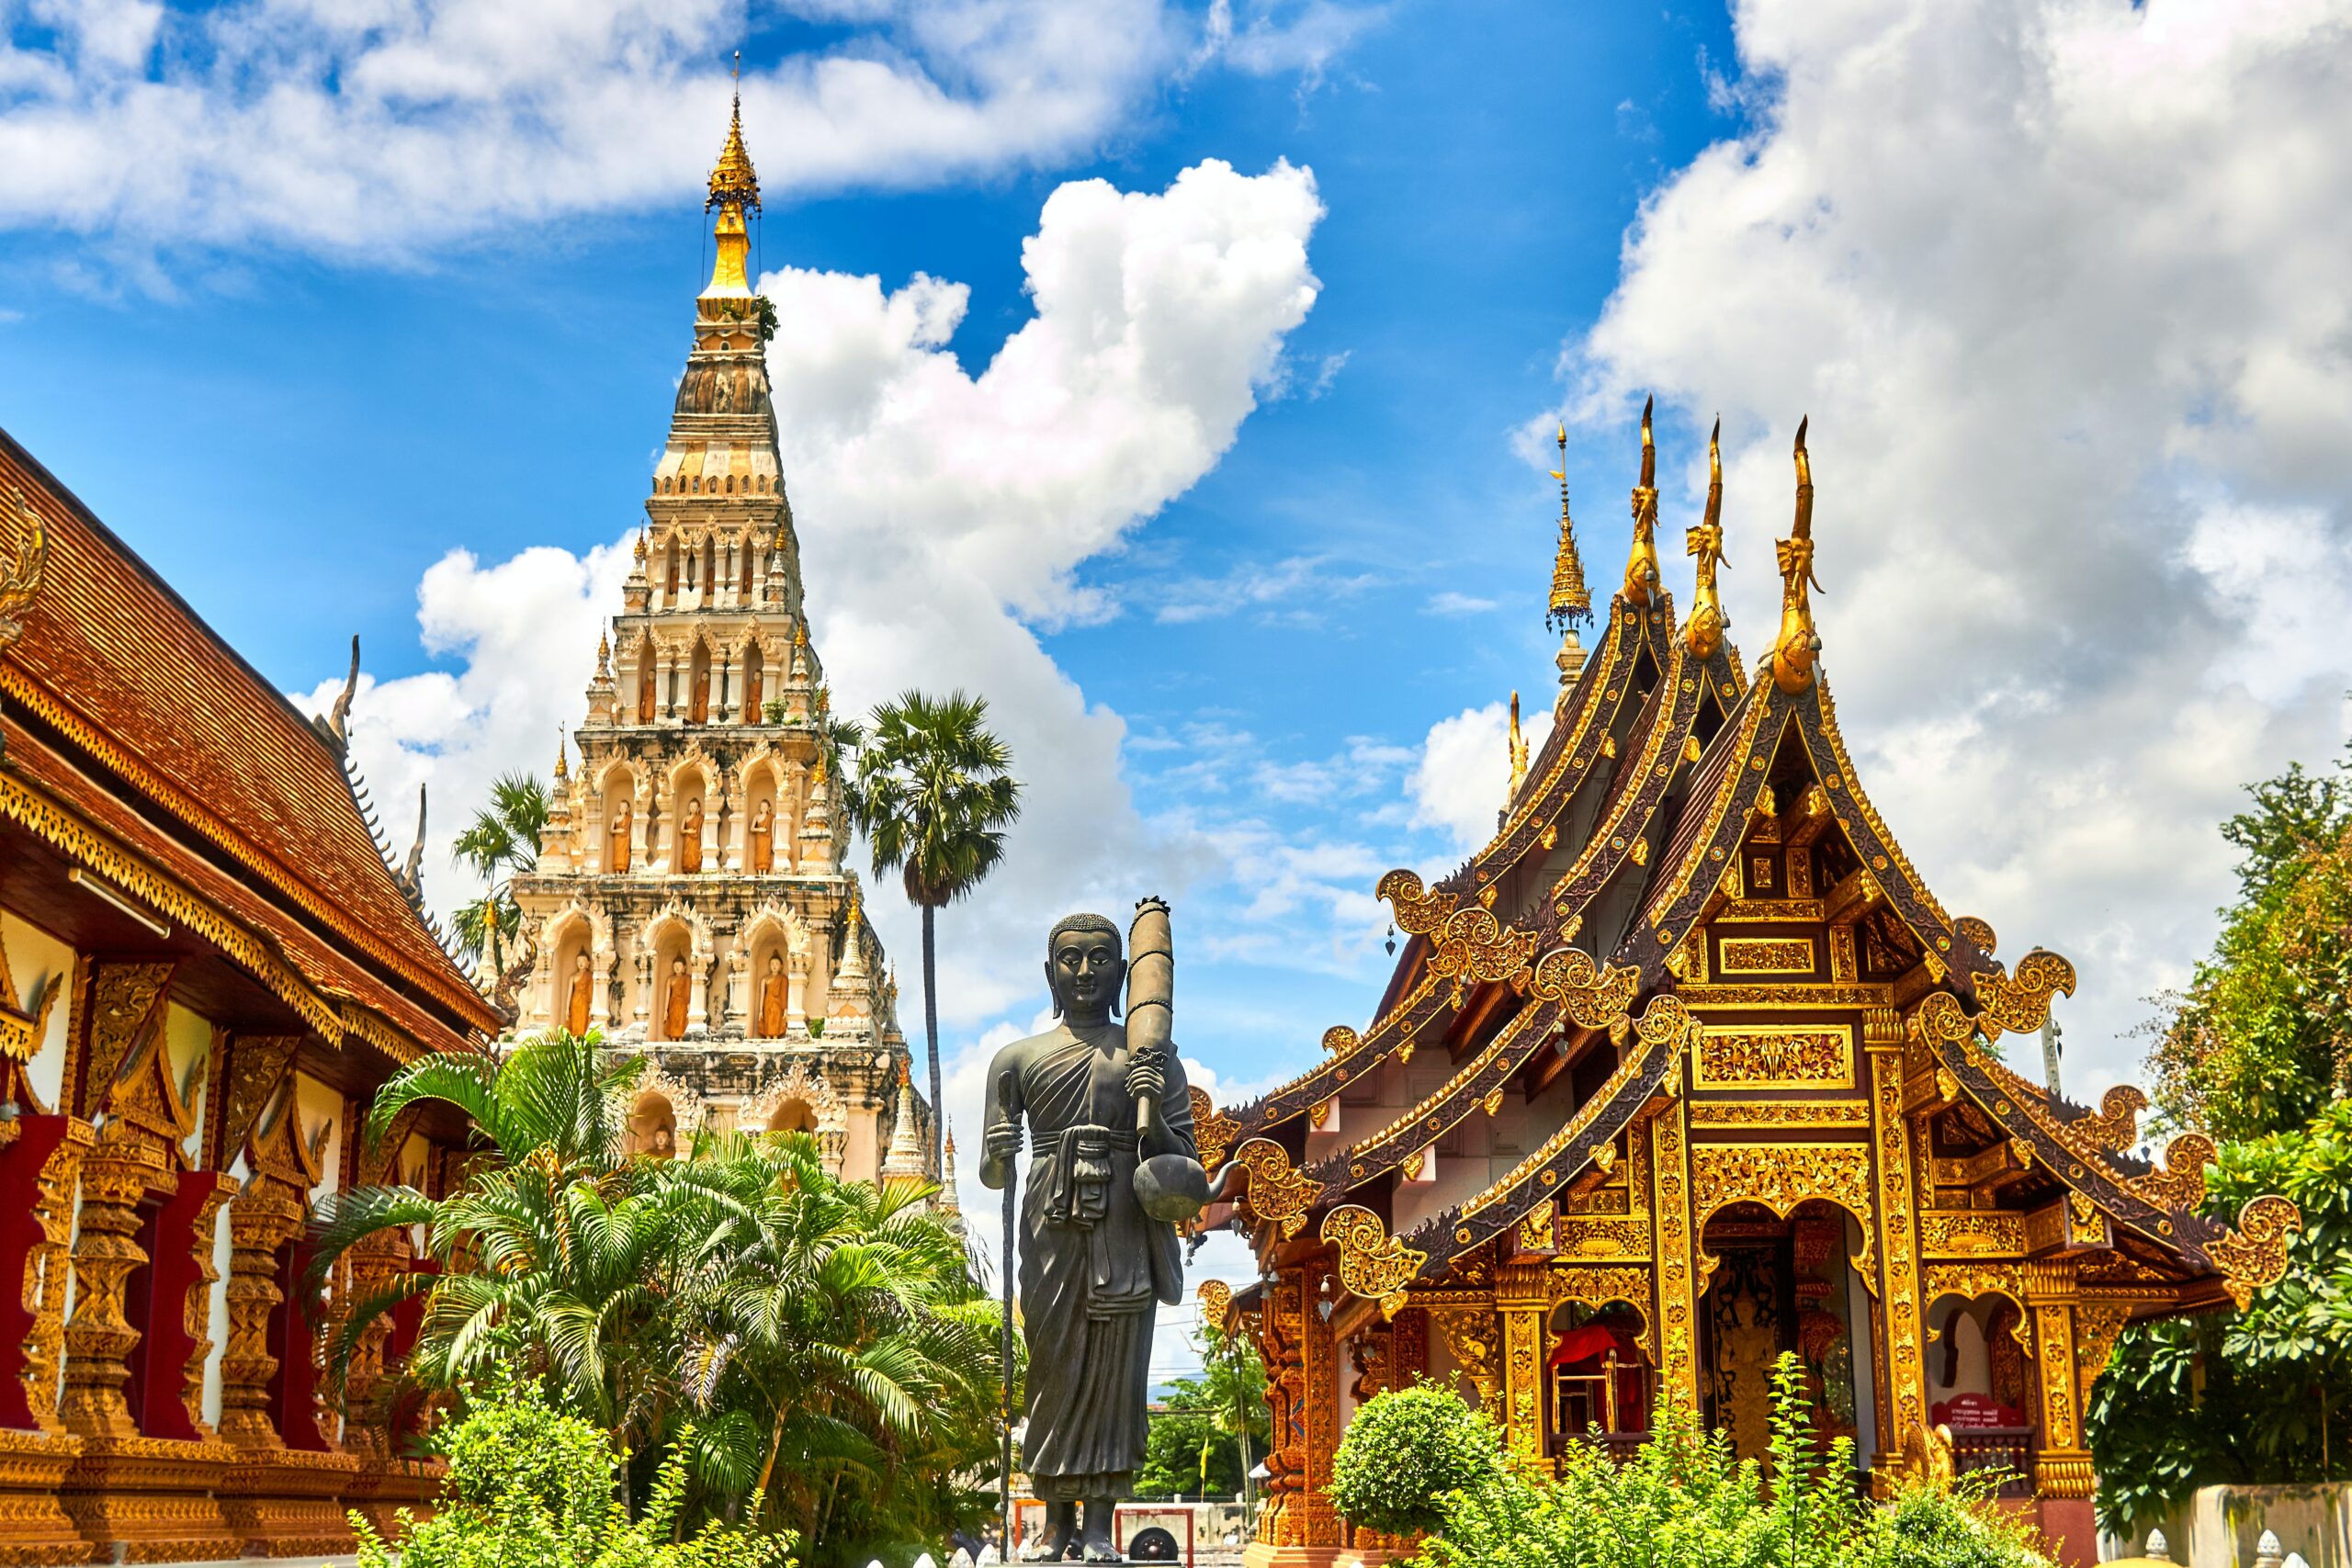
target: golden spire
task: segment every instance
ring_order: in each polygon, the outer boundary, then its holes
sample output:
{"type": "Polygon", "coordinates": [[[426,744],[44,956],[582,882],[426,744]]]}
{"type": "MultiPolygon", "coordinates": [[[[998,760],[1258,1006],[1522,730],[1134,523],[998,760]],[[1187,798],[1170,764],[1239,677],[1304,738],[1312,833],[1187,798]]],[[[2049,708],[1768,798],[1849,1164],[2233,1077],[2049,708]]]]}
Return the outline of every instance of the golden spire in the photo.
{"type": "Polygon", "coordinates": [[[1648,606],[1659,582],[1659,567],[1655,540],[1657,496],[1655,485],[1655,450],[1652,433],[1652,400],[1646,398],[1642,416],[1642,457],[1640,481],[1632,492],[1633,539],[1622,594],[1630,605],[1648,606]]]}
{"type": "Polygon", "coordinates": [[[741,136],[740,96],[741,51],[735,54],[736,88],[729,131],[709,179],[706,210],[720,209],[714,229],[716,250],[713,272],[705,295],[748,295],[751,291],[746,266],[749,246],[744,213],[761,211],[758,181],[741,136]]]}
{"type": "Polygon", "coordinates": [[[634,548],[634,560],[641,565],[647,560],[649,553],[647,539],[647,530],[641,526],[634,548]]]}
{"type": "Polygon", "coordinates": [[[1685,629],[1686,645],[1692,655],[1702,660],[1711,658],[1721,646],[1728,622],[1718,597],[1716,577],[1723,557],[1720,514],[1723,485],[1719,446],[1720,421],[1718,417],[1710,436],[1710,485],[1702,522],[1686,532],[1686,552],[1696,558],[1696,584],[1692,613],[1685,629]]]}
{"type": "Polygon", "coordinates": [[[596,676],[601,679],[609,677],[609,667],[610,649],[608,633],[601,629],[597,655],[596,676]]]}
{"type": "Polygon", "coordinates": [[[560,725],[559,752],[553,776],[559,781],[567,780],[569,775],[567,738],[563,729],[560,725]]]}
{"type": "Polygon", "coordinates": [[[1529,764],[1529,749],[1521,726],[1519,693],[1514,689],[1510,699],[1509,750],[1510,774],[1509,791],[1506,803],[1515,800],[1524,783],[1529,764]]]}
{"type": "Polygon", "coordinates": [[[1770,660],[1775,682],[1783,692],[1803,693],[1814,681],[1814,666],[1822,644],[1813,623],[1808,590],[1820,588],[1813,571],[1814,544],[1811,532],[1814,492],[1804,440],[1809,419],[1801,421],[1793,449],[1797,485],[1792,537],[1777,542],[1777,565],[1784,582],[1781,619],[1770,660]]]}
{"type": "Polygon", "coordinates": [[[1564,422],[1558,428],[1556,439],[1562,467],[1551,473],[1561,484],[1561,508],[1558,536],[1546,623],[1551,629],[1561,630],[1590,622],[1590,594],[1587,587],[1573,527],[1565,457],[1566,436],[1564,422]]]}

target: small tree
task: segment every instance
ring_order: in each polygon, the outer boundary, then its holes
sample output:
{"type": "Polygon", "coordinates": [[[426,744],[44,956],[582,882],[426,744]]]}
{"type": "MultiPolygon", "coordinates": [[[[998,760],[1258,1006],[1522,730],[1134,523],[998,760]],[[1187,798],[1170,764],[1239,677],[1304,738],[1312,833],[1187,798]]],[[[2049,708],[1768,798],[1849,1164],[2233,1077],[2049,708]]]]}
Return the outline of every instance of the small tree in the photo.
{"type": "Polygon", "coordinates": [[[486,884],[482,895],[457,909],[455,922],[459,943],[478,963],[486,958],[492,976],[503,976],[505,945],[520,931],[521,911],[511,891],[512,875],[534,871],[551,808],[546,788],[535,776],[517,773],[502,776],[492,785],[491,804],[480,811],[453,844],[453,860],[472,869],[486,884]]]}
{"type": "Polygon", "coordinates": [[[1448,1495],[1478,1491],[1495,1480],[1503,1468],[1502,1453],[1494,1429],[1449,1389],[1420,1382],[1411,1387],[1382,1393],[1355,1414],[1334,1457],[1329,1495],[1335,1507],[1352,1523],[1393,1535],[1425,1534],[1443,1526],[1448,1495]]]}

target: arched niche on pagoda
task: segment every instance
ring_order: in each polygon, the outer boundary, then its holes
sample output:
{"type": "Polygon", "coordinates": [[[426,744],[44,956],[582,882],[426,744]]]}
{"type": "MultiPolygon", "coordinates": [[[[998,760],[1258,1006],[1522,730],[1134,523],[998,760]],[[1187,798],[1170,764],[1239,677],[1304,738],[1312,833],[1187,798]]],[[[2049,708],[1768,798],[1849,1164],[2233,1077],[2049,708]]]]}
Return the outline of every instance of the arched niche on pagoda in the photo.
{"type": "Polygon", "coordinates": [[[609,920],[602,909],[591,909],[575,898],[543,920],[538,945],[543,957],[546,1014],[549,1025],[583,1032],[588,1029],[605,1029],[610,1022],[608,984],[615,955],[609,920]],[[573,991],[583,959],[588,977],[587,1008],[583,1016],[574,1017],[573,991]]]}
{"type": "Polygon", "coordinates": [[[628,1155],[669,1158],[686,1148],[709,1120],[706,1104],[698,1091],[664,1072],[649,1058],[641,1058],[646,1065],[628,1089],[613,1097],[607,1103],[614,1131],[628,1155]]]}
{"type": "Polygon", "coordinates": [[[747,1033],[755,1038],[781,1038],[805,1017],[807,990],[814,938],[792,907],[773,899],[759,904],[743,925],[740,944],[748,961],[747,1033]],[[782,1028],[771,1027],[779,1021],[770,1018],[768,989],[774,964],[786,986],[782,1028]]]}
{"type": "Polygon", "coordinates": [[[808,1133],[817,1137],[821,1159],[836,1175],[841,1170],[847,1142],[848,1107],[821,1072],[814,1071],[804,1062],[793,1061],[777,1079],[742,1107],[738,1124],[750,1131],[775,1133],[808,1133]]]}
{"type": "Polygon", "coordinates": [[[756,874],[779,872],[789,869],[794,832],[783,761],[771,748],[763,747],[737,766],[734,792],[741,803],[740,829],[734,836],[738,869],[756,874]],[[753,827],[765,826],[764,865],[759,863],[761,850],[751,836],[753,827]]]}
{"type": "Polygon", "coordinates": [[[699,912],[673,902],[665,905],[646,926],[639,942],[650,961],[650,995],[646,998],[650,1025],[650,1039],[682,1040],[690,1030],[707,1021],[707,979],[716,955],[709,926],[699,912]],[[684,1001],[673,1001],[673,987],[682,982],[688,987],[684,1001]]]}

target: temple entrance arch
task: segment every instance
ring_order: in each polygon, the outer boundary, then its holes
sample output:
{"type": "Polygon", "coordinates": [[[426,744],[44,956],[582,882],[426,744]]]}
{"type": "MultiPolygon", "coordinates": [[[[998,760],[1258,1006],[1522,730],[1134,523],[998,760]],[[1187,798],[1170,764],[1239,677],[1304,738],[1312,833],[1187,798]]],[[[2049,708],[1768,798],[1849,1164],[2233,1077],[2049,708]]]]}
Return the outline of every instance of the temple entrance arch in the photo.
{"type": "Polygon", "coordinates": [[[1783,1213],[1769,1201],[1734,1200],[1711,1208],[1702,1228],[1702,1290],[1698,1314],[1702,1410],[1704,1424],[1724,1430],[1740,1458],[1764,1458],[1769,1448],[1773,1372],[1781,1355],[1797,1355],[1817,1439],[1824,1445],[1841,1436],[1855,1440],[1857,1466],[1867,1464],[1876,1441],[1871,1371],[1877,1337],[1868,1232],[1862,1220],[1832,1199],[1797,1199],[1783,1213]]]}

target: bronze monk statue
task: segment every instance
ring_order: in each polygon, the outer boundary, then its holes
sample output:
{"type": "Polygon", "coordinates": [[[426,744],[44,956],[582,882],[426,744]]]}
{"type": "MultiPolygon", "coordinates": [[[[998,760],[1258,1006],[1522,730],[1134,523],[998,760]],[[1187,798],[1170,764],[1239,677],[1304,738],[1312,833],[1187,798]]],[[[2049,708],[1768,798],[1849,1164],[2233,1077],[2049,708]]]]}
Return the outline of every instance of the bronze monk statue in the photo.
{"type": "Polygon", "coordinates": [[[1058,1021],[1051,1032],[1004,1047],[990,1065],[983,1182],[1001,1191],[1012,1179],[1025,1117],[1033,1162],[1020,1205],[1018,1285],[1028,1359],[1023,1469],[1049,1514],[1044,1540],[1023,1551],[1023,1560],[1120,1562],[1113,1516],[1146,1460],[1149,1356],[1158,1303],[1182,1300],[1182,1259],[1177,1224],[1205,1195],[1182,1067],[1168,1041],[1167,907],[1146,899],[1136,928],[1139,962],[1152,930],[1152,996],[1131,991],[1127,1003],[1137,1038],[1112,1016],[1127,967],[1118,928],[1102,915],[1073,914],[1052,928],[1046,967],[1058,1021]]]}

